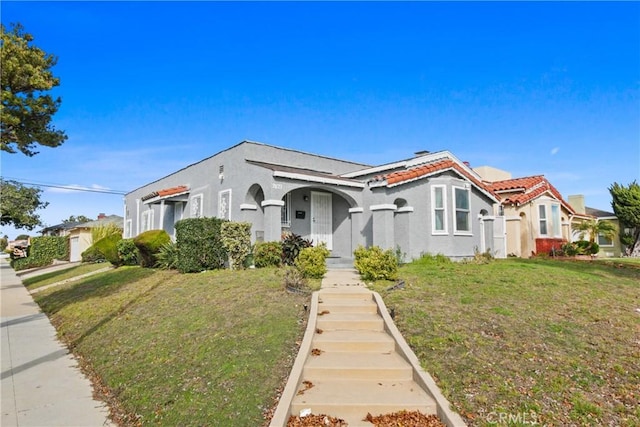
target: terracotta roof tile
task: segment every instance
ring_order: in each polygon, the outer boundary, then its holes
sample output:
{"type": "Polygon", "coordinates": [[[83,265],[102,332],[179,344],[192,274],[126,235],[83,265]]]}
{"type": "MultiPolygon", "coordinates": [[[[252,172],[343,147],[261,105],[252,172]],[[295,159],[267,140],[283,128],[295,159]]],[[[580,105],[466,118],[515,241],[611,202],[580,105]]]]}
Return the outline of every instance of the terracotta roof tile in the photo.
{"type": "Polygon", "coordinates": [[[542,175],[525,177],[493,182],[486,184],[501,200],[504,205],[519,205],[527,203],[547,192],[549,192],[567,208],[570,212],[575,214],[575,210],[564,200],[558,190],[542,175]],[[508,194],[499,194],[501,193],[510,193],[508,194]]]}
{"type": "Polygon", "coordinates": [[[379,182],[386,181],[387,185],[391,186],[406,182],[409,182],[432,174],[449,170],[454,170],[468,179],[480,188],[495,196],[494,192],[484,183],[479,180],[456,162],[450,159],[445,159],[414,167],[410,169],[394,172],[384,175],[378,175],[372,180],[379,182]]]}
{"type": "Polygon", "coordinates": [[[181,185],[179,186],[173,187],[152,192],[140,198],[144,201],[157,197],[165,197],[189,191],[189,187],[185,185],[181,185]]]}

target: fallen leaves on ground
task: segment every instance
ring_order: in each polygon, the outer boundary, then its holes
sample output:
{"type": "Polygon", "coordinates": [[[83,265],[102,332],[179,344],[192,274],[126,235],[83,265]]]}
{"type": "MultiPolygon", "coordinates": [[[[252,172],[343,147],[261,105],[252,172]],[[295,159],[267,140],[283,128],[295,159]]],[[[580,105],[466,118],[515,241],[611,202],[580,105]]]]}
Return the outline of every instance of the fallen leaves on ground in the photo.
{"type": "Polygon", "coordinates": [[[318,356],[322,354],[322,350],[315,348],[311,350],[311,354],[314,356],[318,356]]]}
{"type": "Polygon", "coordinates": [[[314,384],[310,381],[306,380],[302,383],[304,387],[297,392],[297,395],[301,395],[305,393],[304,392],[314,387],[314,384]]]}
{"type": "Polygon", "coordinates": [[[369,412],[364,420],[370,422],[377,427],[444,427],[445,425],[434,414],[428,415],[424,414],[419,411],[400,411],[395,413],[373,416],[369,412]]]}
{"type": "Polygon", "coordinates": [[[315,415],[311,414],[303,417],[297,416],[292,416],[288,419],[287,427],[346,427],[349,425],[343,420],[335,417],[324,415],[315,415]]]}

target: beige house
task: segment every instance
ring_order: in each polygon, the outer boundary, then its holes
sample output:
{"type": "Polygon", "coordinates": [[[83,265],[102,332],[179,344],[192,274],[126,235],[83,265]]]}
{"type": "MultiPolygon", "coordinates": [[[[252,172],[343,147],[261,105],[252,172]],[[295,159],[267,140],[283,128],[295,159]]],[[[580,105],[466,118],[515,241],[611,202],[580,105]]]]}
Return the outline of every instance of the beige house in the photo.
{"type": "Polygon", "coordinates": [[[485,166],[474,169],[483,179],[487,187],[499,198],[500,202],[498,215],[504,215],[506,222],[507,255],[526,257],[541,253],[550,253],[561,248],[564,243],[571,240],[570,224],[576,213],[572,206],[564,200],[556,188],[542,175],[519,178],[512,178],[509,172],[485,166]]]}
{"type": "MultiPolygon", "coordinates": [[[[592,208],[585,206],[584,195],[570,195],[568,198],[570,204],[575,209],[577,214],[573,222],[584,220],[585,216],[588,219],[596,219],[596,221],[608,221],[614,223],[617,229],[620,230],[620,222],[614,213],[592,208]]],[[[623,253],[623,249],[618,233],[613,240],[599,234],[595,240],[600,247],[598,257],[620,257],[623,253]]],[[[579,233],[572,233],[572,241],[579,240],[579,233]]],[[[587,235],[583,238],[589,240],[591,236],[587,235]]]]}
{"type": "Polygon", "coordinates": [[[110,224],[114,224],[122,229],[123,225],[123,217],[116,215],[110,215],[100,214],[97,220],[79,224],[75,227],[69,230],[67,234],[69,236],[70,252],[70,262],[78,262],[82,259],[81,254],[93,244],[92,237],[92,228],[110,224]]]}

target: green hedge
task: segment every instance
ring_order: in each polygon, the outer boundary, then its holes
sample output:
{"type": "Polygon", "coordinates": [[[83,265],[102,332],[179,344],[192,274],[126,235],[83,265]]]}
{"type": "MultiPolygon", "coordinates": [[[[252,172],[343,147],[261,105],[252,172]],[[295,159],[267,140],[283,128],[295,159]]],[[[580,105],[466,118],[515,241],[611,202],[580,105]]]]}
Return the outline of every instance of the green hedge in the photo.
{"type": "Polygon", "coordinates": [[[254,246],[253,253],[254,264],[256,268],[271,267],[279,267],[282,262],[282,255],[283,251],[281,242],[275,241],[269,242],[256,242],[254,246]]]}
{"type": "Polygon", "coordinates": [[[51,236],[31,237],[31,243],[28,252],[28,258],[12,259],[11,266],[17,271],[32,268],[46,266],[52,264],[54,259],[68,261],[70,256],[69,241],[68,237],[51,236]]]}
{"type": "Polygon", "coordinates": [[[126,238],[128,239],[123,239],[118,242],[117,245],[118,256],[123,265],[130,265],[130,266],[139,264],[140,253],[134,242],[134,239],[130,238],[126,238]]]}
{"type": "Polygon", "coordinates": [[[140,234],[134,238],[133,242],[138,250],[140,256],[139,260],[142,267],[150,268],[154,267],[157,261],[156,255],[157,255],[163,246],[171,242],[171,239],[167,232],[163,230],[150,230],[140,234]]]}
{"type": "Polygon", "coordinates": [[[327,273],[326,260],[330,253],[324,244],[318,246],[314,247],[303,248],[300,252],[295,262],[295,264],[300,270],[305,278],[313,278],[320,279],[327,273]]]}
{"type": "Polygon", "coordinates": [[[122,263],[118,253],[118,244],[122,239],[121,235],[116,234],[112,234],[106,236],[95,242],[93,246],[104,256],[106,260],[116,267],[119,267],[122,263]]]}
{"type": "Polygon", "coordinates": [[[222,242],[227,252],[229,259],[231,269],[245,269],[245,262],[251,251],[251,223],[245,222],[225,222],[221,224],[221,234],[222,242]]]}
{"type": "Polygon", "coordinates": [[[197,272],[214,269],[223,268],[227,258],[227,254],[221,239],[221,224],[225,221],[217,218],[190,218],[179,221],[175,224],[178,255],[177,269],[182,273],[197,272]]]}
{"type": "Polygon", "coordinates": [[[354,251],[355,260],[354,265],[364,280],[393,280],[397,279],[398,265],[397,259],[393,251],[389,250],[384,251],[379,246],[374,246],[367,248],[360,246],[354,251]]]}

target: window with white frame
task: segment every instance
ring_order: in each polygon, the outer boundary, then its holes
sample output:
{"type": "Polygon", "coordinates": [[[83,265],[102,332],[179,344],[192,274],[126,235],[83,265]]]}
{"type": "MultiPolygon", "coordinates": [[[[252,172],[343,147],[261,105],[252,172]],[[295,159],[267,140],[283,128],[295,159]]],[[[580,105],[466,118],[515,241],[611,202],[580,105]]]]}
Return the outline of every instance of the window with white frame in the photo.
{"type": "Polygon", "coordinates": [[[124,234],[125,238],[131,238],[132,236],[132,221],[133,220],[129,219],[125,221],[124,228],[124,234]]]}
{"type": "Polygon", "coordinates": [[[284,203],[281,209],[281,226],[289,228],[291,225],[291,193],[287,193],[282,199],[284,203]]]}
{"type": "Polygon", "coordinates": [[[218,210],[218,218],[229,220],[231,220],[231,189],[219,191],[218,210]]]}
{"type": "Polygon", "coordinates": [[[190,200],[190,217],[193,218],[198,218],[203,217],[203,195],[201,194],[197,194],[199,195],[192,196],[190,200]]]}
{"type": "Polygon", "coordinates": [[[546,205],[540,205],[538,206],[539,214],[539,227],[540,235],[544,236],[548,235],[548,223],[546,211],[546,205]]]}
{"type": "Polygon", "coordinates": [[[141,232],[149,231],[149,230],[153,229],[153,227],[154,211],[151,209],[147,209],[149,210],[145,210],[142,214],[141,221],[141,232]]]}
{"type": "Polygon", "coordinates": [[[432,234],[447,234],[448,230],[447,229],[446,200],[446,187],[442,185],[434,186],[431,189],[432,222],[432,234]]]}
{"type": "Polygon", "coordinates": [[[562,237],[561,225],[560,210],[560,206],[557,204],[551,204],[551,222],[553,234],[554,237],[562,237]]]}
{"type": "Polygon", "coordinates": [[[604,234],[599,233],[598,236],[598,242],[599,246],[603,246],[610,247],[614,246],[614,244],[613,239],[610,238],[603,235],[604,234]]]}
{"type": "Polygon", "coordinates": [[[453,190],[454,196],[455,216],[454,231],[458,233],[471,233],[470,208],[470,190],[466,188],[454,187],[453,190]]]}

